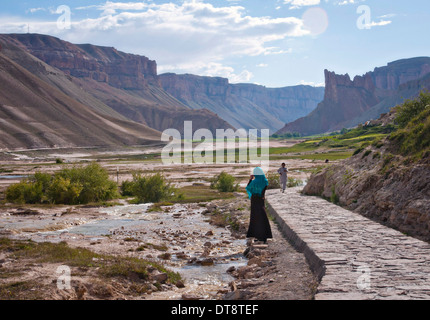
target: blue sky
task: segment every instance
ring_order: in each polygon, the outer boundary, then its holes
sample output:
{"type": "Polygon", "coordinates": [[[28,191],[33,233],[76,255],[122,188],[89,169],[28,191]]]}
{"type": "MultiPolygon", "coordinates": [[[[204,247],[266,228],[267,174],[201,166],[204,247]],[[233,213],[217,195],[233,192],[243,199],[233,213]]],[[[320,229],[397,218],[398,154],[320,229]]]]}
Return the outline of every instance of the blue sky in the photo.
{"type": "Polygon", "coordinates": [[[324,81],[324,69],[352,76],[360,75],[398,59],[420,56],[430,56],[430,42],[427,38],[430,30],[430,1],[426,0],[197,0],[166,1],[154,0],[126,1],[47,0],[30,1],[2,0],[0,15],[0,33],[27,32],[29,26],[30,32],[49,34],[74,43],[89,43],[100,45],[113,46],[122,51],[144,55],[158,62],[159,73],[169,72],[228,77],[232,83],[244,82],[256,83],[270,87],[280,87],[299,84],[321,85],[324,81]]]}

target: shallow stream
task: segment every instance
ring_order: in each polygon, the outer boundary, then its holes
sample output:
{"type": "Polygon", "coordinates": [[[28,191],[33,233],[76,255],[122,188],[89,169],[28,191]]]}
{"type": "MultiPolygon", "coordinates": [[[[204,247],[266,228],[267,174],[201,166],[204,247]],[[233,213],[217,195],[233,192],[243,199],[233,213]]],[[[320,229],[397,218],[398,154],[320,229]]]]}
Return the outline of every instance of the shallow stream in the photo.
{"type": "MultiPolygon", "coordinates": [[[[186,285],[185,289],[154,293],[150,298],[155,299],[180,299],[183,294],[193,295],[206,299],[219,298],[219,292],[228,289],[228,283],[235,279],[226,272],[231,266],[236,268],[246,265],[247,261],[243,254],[246,247],[246,240],[233,238],[228,229],[214,226],[208,223],[207,218],[201,213],[206,209],[195,204],[178,204],[162,208],[162,212],[147,212],[151,204],[131,205],[127,205],[98,209],[102,215],[96,219],[81,220],[81,224],[54,231],[43,231],[30,234],[30,238],[36,241],[65,241],[80,246],[87,246],[91,243],[90,249],[113,254],[129,254],[143,258],[155,259],[163,263],[169,269],[180,273],[186,285]],[[169,253],[169,259],[162,259],[158,256],[164,253],[169,253]],[[146,248],[140,252],[135,249],[142,245],[146,248]]],[[[21,223],[26,222],[27,218],[21,218],[21,223]]],[[[36,225],[44,220],[36,220],[36,225]]]]}

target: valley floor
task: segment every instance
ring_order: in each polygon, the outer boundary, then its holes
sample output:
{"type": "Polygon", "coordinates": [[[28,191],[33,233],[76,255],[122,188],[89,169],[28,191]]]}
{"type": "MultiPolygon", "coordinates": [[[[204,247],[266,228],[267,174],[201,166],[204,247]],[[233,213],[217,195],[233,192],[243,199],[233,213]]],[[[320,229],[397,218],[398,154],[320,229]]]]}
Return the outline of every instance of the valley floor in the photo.
{"type": "MultiPolygon", "coordinates": [[[[183,300],[206,299],[279,300],[289,299],[298,300],[312,299],[317,286],[316,280],[309,267],[303,254],[296,251],[285,239],[275,223],[271,222],[274,238],[265,248],[248,244],[245,234],[249,219],[249,202],[243,190],[253,169],[249,164],[166,166],[145,156],[158,150],[136,150],[96,152],[90,149],[68,151],[52,150],[4,153],[1,165],[0,189],[4,189],[9,185],[37,171],[52,173],[62,168],[67,163],[78,164],[96,160],[109,171],[112,179],[119,182],[130,179],[134,170],[142,170],[147,173],[161,172],[187,195],[185,203],[168,204],[152,209],[151,204],[130,205],[125,198],[106,205],[95,204],[86,206],[15,205],[3,204],[0,208],[0,299],[104,299],[183,300]],[[209,180],[222,171],[227,171],[235,176],[241,187],[241,192],[224,194],[209,189],[209,180]],[[156,263],[156,267],[146,266],[143,275],[138,272],[128,272],[116,258],[132,263],[134,258],[156,263]],[[61,290],[57,288],[58,267],[69,264],[71,269],[71,289],[61,290]],[[83,247],[94,262],[58,258],[52,255],[58,251],[79,252],[83,247]],[[226,215],[239,227],[233,230],[229,224],[219,224],[219,217],[225,220],[226,215]],[[48,243],[46,256],[33,255],[44,242],[48,243]],[[65,163],[55,163],[59,157],[65,163]],[[181,280],[177,280],[176,272],[180,274],[181,280]]],[[[322,161],[292,159],[288,161],[290,176],[306,181],[310,175],[312,168],[322,165],[322,161]]],[[[270,171],[276,172],[279,164],[273,161],[270,171]]]]}

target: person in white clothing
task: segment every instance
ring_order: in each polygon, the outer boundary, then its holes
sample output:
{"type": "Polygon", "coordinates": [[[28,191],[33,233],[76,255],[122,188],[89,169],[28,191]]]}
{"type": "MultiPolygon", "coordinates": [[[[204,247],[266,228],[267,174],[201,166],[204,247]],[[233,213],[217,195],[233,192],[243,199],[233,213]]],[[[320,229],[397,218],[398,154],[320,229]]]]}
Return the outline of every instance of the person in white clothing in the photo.
{"type": "Polygon", "coordinates": [[[278,170],[279,175],[280,173],[280,178],[281,192],[283,192],[284,193],[286,188],[287,182],[287,176],[288,170],[285,163],[282,163],[281,169],[280,167],[278,170]]]}

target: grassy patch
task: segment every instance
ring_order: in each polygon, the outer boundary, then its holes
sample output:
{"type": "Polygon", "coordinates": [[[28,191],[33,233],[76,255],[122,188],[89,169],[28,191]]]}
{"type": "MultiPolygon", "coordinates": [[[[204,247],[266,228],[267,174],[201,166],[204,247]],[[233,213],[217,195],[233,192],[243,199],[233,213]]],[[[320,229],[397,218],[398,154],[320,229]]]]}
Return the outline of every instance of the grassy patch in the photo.
{"type": "Polygon", "coordinates": [[[236,217],[229,212],[225,212],[223,213],[217,210],[216,210],[209,215],[209,220],[210,224],[220,227],[225,227],[229,225],[230,225],[233,230],[238,231],[239,231],[240,227],[240,224],[236,217]]]}
{"type": "MultiPolygon", "coordinates": [[[[345,151],[341,152],[326,152],[300,155],[286,156],[281,159],[293,159],[312,160],[318,160],[322,161],[326,160],[333,161],[346,159],[352,156],[353,152],[349,151],[345,151]]],[[[270,160],[276,160],[274,159],[270,158],[272,159],[270,160]]]]}
{"type": "Polygon", "coordinates": [[[304,142],[295,145],[291,147],[282,147],[270,148],[270,152],[269,150],[270,155],[276,155],[292,153],[308,152],[317,150],[318,146],[308,143],[304,142]]]}
{"type": "Polygon", "coordinates": [[[168,250],[168,247],[164,244],[158,245],[150,243],[146,243],[139,246],[136,250],[137,251],[144,251],[144,250],[152,247],[154,249],[160,251],[164,251],[164,252],[168,250]]]}
{"type": "Polygon", "coordinates": [[[120,257],[98,254],[84,248],[71,248],[65,242],[57,243],[38,243],[31,241],[23,241],[4,239],[0,239],[0,250],[10,252],[15,259],[29,259],[39,263],[59,263],[73,267],[87,268],[92,267],[97,268],[97,272],[100,276],[107,277],[122,277],[132,279],[137,275],[142,280],[147,279],[148,273],[148,267],[156,268],[161,272],[167,273],[170,283],[175,283],[181,279],[179,274],[168,270],[163,266],[157,263],[151,261],[130,257],[120,257]]]}
{"type": "Polygon", "coordinates": [[[176,200],[173,202],[182,203],[192,203],[207,202],[220,199],[227,199],[234,198],[234,192],[221,192],[217,190],[212,189],[208,186],[185,186],[180,189],[183,196],[182,199],[176,200]]]}
{"type": "Polygon", "coordinates": [[[430,149],[430,106],[427,106],[419,115],[414,118],[403,128],[394,133],[390,136],[390,140],[395,144],[397,152],[405,156],[410,156],[416,160],[421,159],[430,149]]]}
{"type": "Polygon", "coordinates": [[[37,289],[40,285],[34,281],[20,281],[16,282],[2,284],[0,286],[0,299],[3,300],[42,300],[44,299],[37,289]]]}

